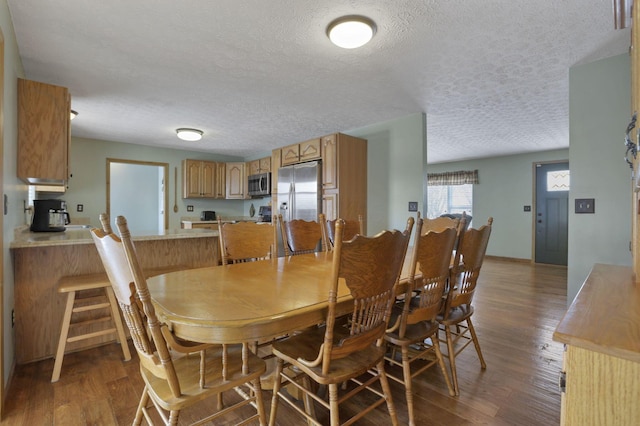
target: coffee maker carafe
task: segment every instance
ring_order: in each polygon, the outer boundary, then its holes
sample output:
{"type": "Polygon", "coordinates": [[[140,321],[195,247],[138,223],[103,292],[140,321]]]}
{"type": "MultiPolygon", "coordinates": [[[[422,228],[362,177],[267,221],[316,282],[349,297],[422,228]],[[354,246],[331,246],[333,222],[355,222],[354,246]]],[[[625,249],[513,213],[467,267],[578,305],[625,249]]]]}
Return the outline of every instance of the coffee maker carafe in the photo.
{"type": "Polygon", "coordinates": [[[31,227],[30,230],[34,232],[60,232],[65,231],[65,225],[69,224],[70,220],[68,212],[66,210],[66,202],[62,200],[52,199],[45,200],[34,200],[34,209],[31,227]]]}

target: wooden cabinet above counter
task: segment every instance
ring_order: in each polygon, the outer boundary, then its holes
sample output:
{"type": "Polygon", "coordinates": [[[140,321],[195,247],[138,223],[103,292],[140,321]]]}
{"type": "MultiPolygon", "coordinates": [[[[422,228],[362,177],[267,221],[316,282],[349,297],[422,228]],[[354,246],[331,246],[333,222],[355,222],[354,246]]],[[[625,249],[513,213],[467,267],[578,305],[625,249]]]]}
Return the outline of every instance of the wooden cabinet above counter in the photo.
{"type": "Polygon", "coordinates": [[[48,185],[63,185],[67,182],[69,175],[70,117],[70,96],[67,88],[18,78],[18,134],[17,177],[29,184],[48,185]]]}

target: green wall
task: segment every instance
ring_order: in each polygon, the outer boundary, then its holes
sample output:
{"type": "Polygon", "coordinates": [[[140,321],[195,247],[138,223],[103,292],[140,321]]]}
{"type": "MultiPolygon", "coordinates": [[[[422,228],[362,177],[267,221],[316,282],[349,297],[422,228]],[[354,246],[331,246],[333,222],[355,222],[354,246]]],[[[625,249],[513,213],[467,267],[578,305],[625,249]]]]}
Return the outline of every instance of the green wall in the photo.
{"type": "Polygon", "coordinates": [[[631,171],[622,158],[625,152],[624,141],[625,130],[631,117],[630,108],[630,57],[624,54],[572,68],[569,75],[570,89],[569,97],[570,111],[570,161],[571,181],[569,227],[568,288],[567,301],[571,303],[595,262],[630,266],[632,261],[629,247],[631,236],[631,171]],[[574,214],[573,206],[576,198],[595,198],[595,214],[574,214]]]}

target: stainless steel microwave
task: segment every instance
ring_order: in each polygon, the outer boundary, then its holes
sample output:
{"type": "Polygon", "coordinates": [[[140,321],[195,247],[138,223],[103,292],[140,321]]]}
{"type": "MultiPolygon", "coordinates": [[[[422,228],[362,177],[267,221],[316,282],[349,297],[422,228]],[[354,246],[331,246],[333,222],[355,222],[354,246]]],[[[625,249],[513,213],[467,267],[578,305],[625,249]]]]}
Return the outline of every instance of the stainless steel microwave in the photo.
{"type": "Polygon", "coordinates": [[[257,196],[266,196],[271,194],[271,173],[267,172],[248,176],[248,195],[252,197],[257,196]]]}

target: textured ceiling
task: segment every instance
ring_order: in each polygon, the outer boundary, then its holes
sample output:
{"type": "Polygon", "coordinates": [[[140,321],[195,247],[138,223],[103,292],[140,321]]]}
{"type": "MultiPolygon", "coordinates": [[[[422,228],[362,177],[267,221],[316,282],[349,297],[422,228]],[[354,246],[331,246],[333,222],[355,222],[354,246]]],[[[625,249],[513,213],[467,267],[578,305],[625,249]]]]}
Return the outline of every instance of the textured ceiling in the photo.
{"type": "Polygon", "coordinates": [[[396,0],[390,1],[286,0],[122,0],[92,1],[8,0],[26,78],[69,87],[72,95],[72,106],[80,115],[71,123],[73,136],[249,157],[284,145],[338,131],[347,131],[418,112],[427,112],[428,162],[439,162],[569,147],[568,73],[571,66],[627,52],[629,44],[629,30],[614,30],[612,0],[396,0]],[[371,43],[357,50],[344,50],[331,44],[325,34],[326,25],[338,16],[361,13],[377,22],[378,31],[371,43]],[[197,127],[206,133],[200,142],[182,142],[174,134],[177,127],[197,127]]]}

